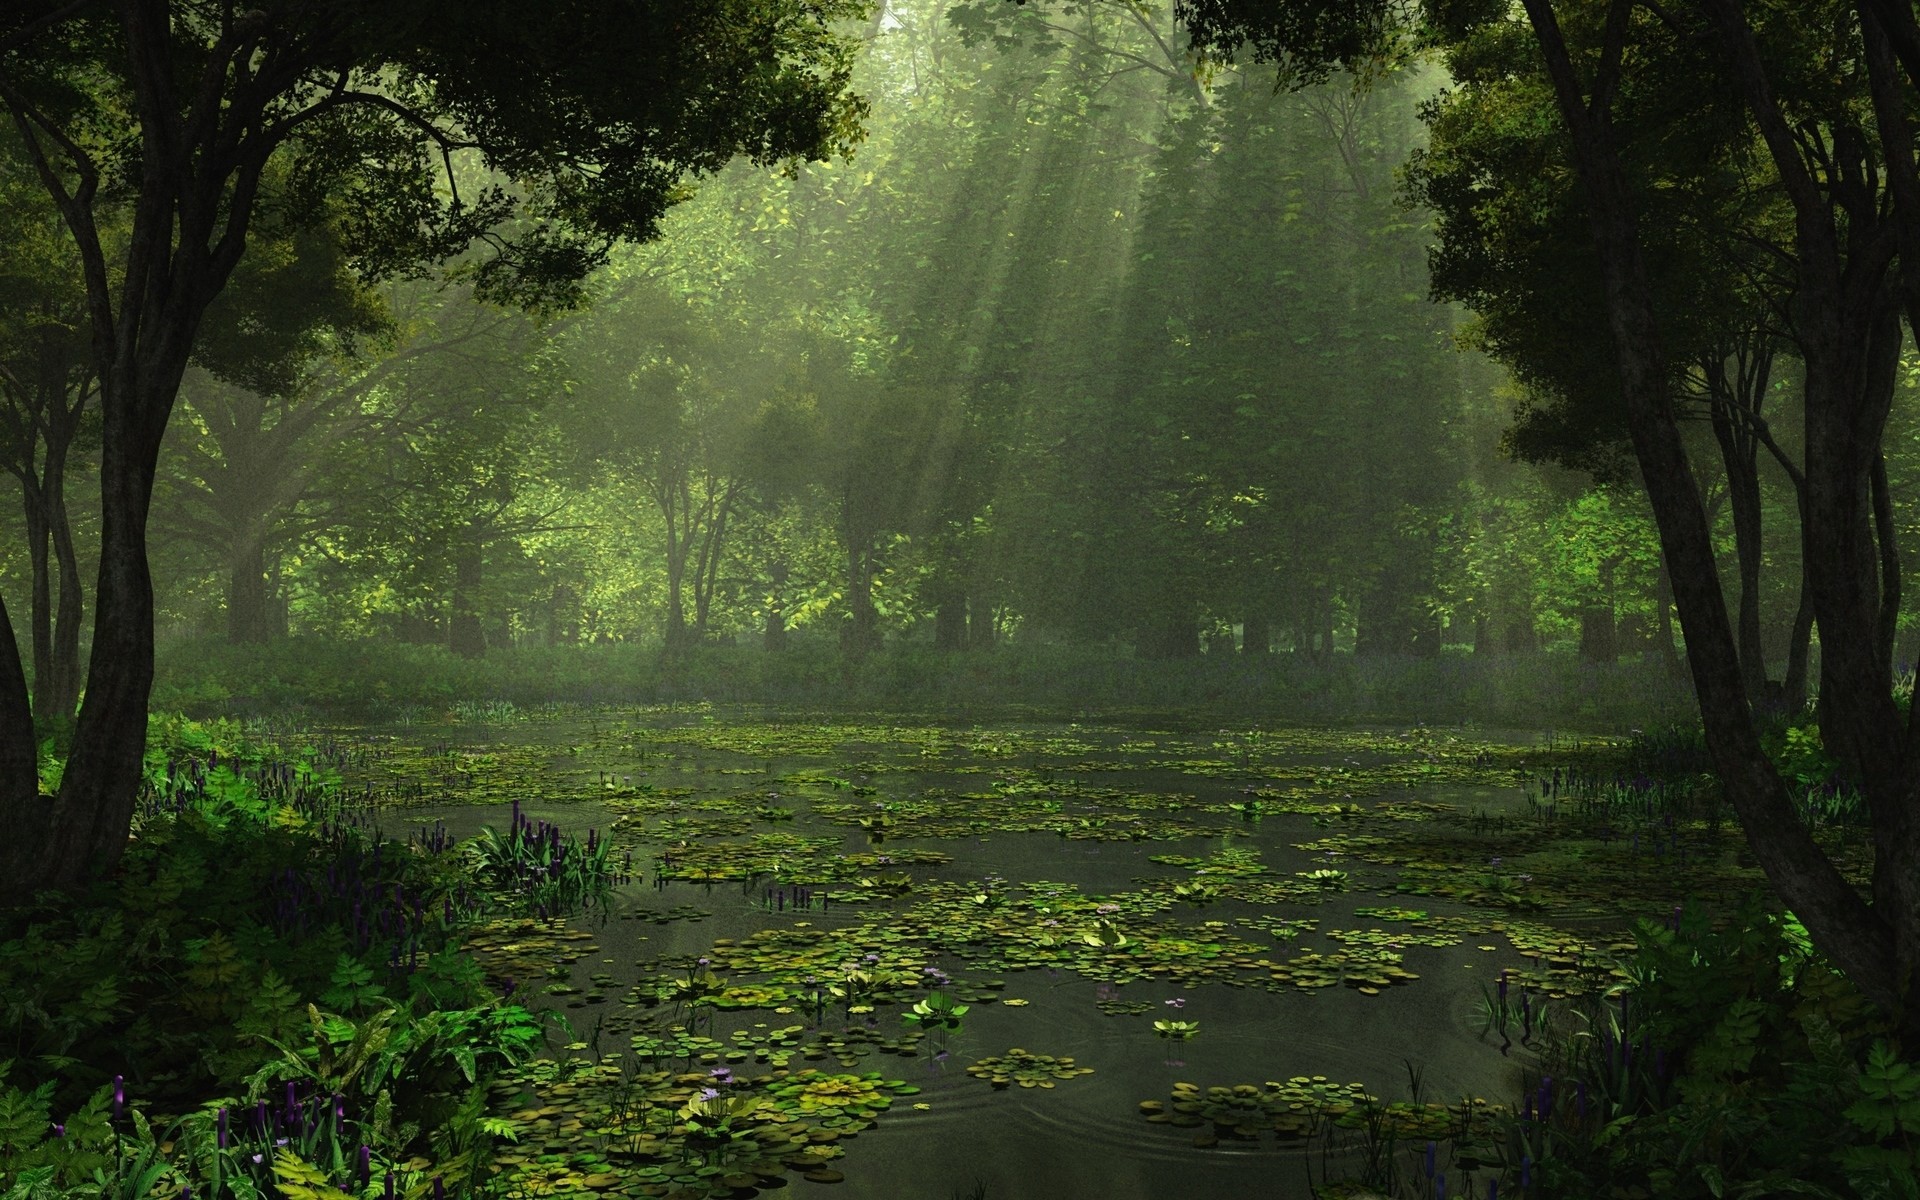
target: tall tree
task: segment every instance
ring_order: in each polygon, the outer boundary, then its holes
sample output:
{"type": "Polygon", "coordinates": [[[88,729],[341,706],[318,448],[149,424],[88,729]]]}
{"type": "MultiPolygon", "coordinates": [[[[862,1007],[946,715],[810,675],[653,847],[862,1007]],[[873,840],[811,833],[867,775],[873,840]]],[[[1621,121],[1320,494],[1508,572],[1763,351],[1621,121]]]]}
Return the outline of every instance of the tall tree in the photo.
{"type": "Polygon", "coordinates": [[[484,292],[533,304],[566,304],[614,240],[649,238],[688,174],[714,171],[739,154],[765,164],[849,146],[864,105],[847,92],[851,47],[833,24],[865,10],[857,0],[606,1],[550,11],[530,22],[523,6],[491,0],[410,4],[292,0],[260,7],[224,0],[28,0],[0,11],[0,97],[80,252],[102,419],[101,557],[91,662],[72,753],[56,798],[38,797],[30,709],[11,624],[0,608],[0,799],[17,831],[0,853],[0,885],[11,897],[74,884],[122,855],[138,782],[153,665],[153,599],[145,533],[157,455],[200,326],[260,227],[298,227],[331,215],[341,221],[364,277],[403,272],[489,237],[496,252],[474,271],[484,292]],[[461,190],[453,158],[476,158],[517,182],[461,190]],[[298,185],[278,209],[262,205],[262,182],[277,155],[298,185]],[[108,213],[130,213],[123,245],[102,236],[108,213]],[[503,221],[518,211],[529,217],[515,236],[502,236],[503,221]]]}
{"type": "Polygon", "coordinates": [[[1807,925],[1816,945],[1894,1022],[1906,1047],[1920,1046],[1920,750],[1920,705],[1908,716],[1897,709],[1880,623],[1886,600],[1873,494],[1891,391],[1878,377],[1901,340],[1890,292],[1920,318],[1920,167],[1908,114],[1920,76],[1920,26],[1911,5],[1897,0],[1769,7],[1732,0],[1701,0],[1696,9],[1613,0],[1567,3],[1525,0],[1519,14],[1495,4],[1414,5],[1382,0],[1330,9],[1313,3],[1180,0],[1181,12],[1202,43],[1226,53],[1242,45],[1307,77],[1343,61],[1363,68],[1406,46],[1416,15],[1447,44],[1455,77],[1474,87],[1487,51],[1503,40],[1533,47],[1530,71],[1553,96],[1566,158],[1581,189],[1613,351],[1622,413],[1660,535],[1708,742],[1723,787],[1771,884],[1807,925]],[[1869,896],[1855,891],[1797,818],[1789,792],[1762,748],[1718,571],[1714,540],[1676,404],[1675,363],[1642,218],[1654,204],[1641,169],[1651,142],[1637,106],[1667,79],[1686,74],[1695,95],[1737,95],[1793,210],[1794,335],[1805,365],[1804,543],[1812,602],[1821,635],[1825,722],[1833,752],[1859,781],[1868,807],[1875,859],[1869,896]]]}

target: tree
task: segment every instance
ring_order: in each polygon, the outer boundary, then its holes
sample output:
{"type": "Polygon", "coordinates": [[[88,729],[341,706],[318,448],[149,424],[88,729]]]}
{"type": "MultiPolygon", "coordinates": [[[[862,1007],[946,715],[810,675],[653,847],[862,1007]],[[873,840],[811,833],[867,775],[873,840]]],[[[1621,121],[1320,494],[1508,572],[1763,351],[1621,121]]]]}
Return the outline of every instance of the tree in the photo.
{"type": "Polygon", "coordinates": [[[1552,94],[1566,159],[1581,191],[1612,346],[1621,412],[1659,532],[1710,752],[1753,852],[1778,895],[1803,920],[1818,947],[1893,1021],[1907,1047],[1920,1046],[1920,1004],[1913,1001],[1920,946],[1920,705],[1900,714],[1880,631],[1885,601],[1872,492],[1891,393],[1875,377],[1900,332],[1886,299],[1894,295],[1920,322],[1920,168],[1908,114],[1920,76],[1920,18],[1901,0],[1761,8],[1738,0],[1701,0],[1697,9],[1611,0],[1560,4],[1523,0],[1523,15],[1491,3],[1413,5],[1392,0],[1346,5],[1180,0],[1179,9],[1199,42],[1220,53],[1243,46],[1305,78],[1341,62],[1365,69],[1405,47],[1418,17],[1447,49],[1456,78],[1473,79],[1476,53],[1505,38],[1533,47],[1532,72],[1552,94]],[[1797,818],[1786,786],[1762,748],[1720,582],[1714,539],[1680,423],[1673,355],[1641,219],[1650,202],[1632,165],[1648,147],[1635,138],[1634,105],[1676,58],[1688,62],[1694,91],[1737,95],[1792,208],[1794,331],[1805,368],[1804,544],[1812,603],[1821,635],[1824,714],[1830,749],[1859,782],[1869,810],[1875,858],[1869,900],[1850,885],[1797,818]]]}
{"type": "Polygon", "coordinates": [[[272,241],[257,237],[202,326],[184,393],[191,419],[173,422],[173,461],[156,486],[178,501],[163,507],[163,532],[178,531],[217,558],[226,573],[227,638],[235,644],[267,642],[280,623],[271,619],[268,557],[294,510],[313,488],[320,442],[370,434],[373,418],[366,396],[396,365],[424,352],[415,338],[366,364],[356,361],[398,332],[385,296],[362,286],[349,268],[335,227],[320,224],[272,241]]]}
{"type": "Polygon", "coordinates": [[[88,417],[96,381],[83,331],[85,294],[77,259],[56,214],[11,138],[0,138],[7,152],[0,163],[0,303],[0,465],[19,482],[31,570],[30,638],[33,674],[32,718],[43,732],[70,720],[80,692],[80,638],[84,603],[77,550],[67,502],[67,481],[75,452],[85,450],[94,426],[88,417]]]}
{"type": "Polygon", "coordinates": [[[529,14],[505,0],[413,3],[287,1],[259,7],[219,0],[27,0],[0,13],[0,97],[80,253],[102,420],[101,561],[86,695],[58,796],[38,797],[31,719],[11,624],[0,609],[0,798],[17,832],[0,854],[0,879],[10,896],[76,884],[123,853],[139,776],[153,657],[153,593],[144,540],[157,454],[202,322],[257,233],[338,218],[364,278],[405,273],[485,240],[494,251],[473,269],[483,293],[535,305],[568,304],[613,241],[651,237],[689,174],[710,173],[740,154],[764,164],[850,147],[865,106],[846,91],[852,47],[833,25],[864,10],[857,0],[608,0],[529,14]],[[510,180],[462,190],[454,160],[476,160],[510,180]],[[263,205],[263,183],[277,158],[294,184],[283,205],[263,205]],[[124,244],[102,236],[109,213],[129,213],[124,244]]]}

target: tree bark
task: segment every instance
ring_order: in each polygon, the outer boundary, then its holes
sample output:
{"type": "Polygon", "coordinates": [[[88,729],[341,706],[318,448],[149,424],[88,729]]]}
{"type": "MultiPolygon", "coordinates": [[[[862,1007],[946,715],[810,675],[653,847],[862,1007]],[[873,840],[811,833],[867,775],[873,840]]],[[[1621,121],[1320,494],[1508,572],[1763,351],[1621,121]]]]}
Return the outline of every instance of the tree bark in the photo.
{"type": "Polygon", "coordinates": [[[1887,664],[1892,665],[1902,591],[1901,564],[1897,530],[1884,453],[1875,457],[1870,483],[1874,513],[1874,532],[1880,552],[1881,603],[1875,629],[1876,642],[1880,656],[1887,664]]]}
{"type": "Polygon", "coordinates": [[[53,679],[53,610],[49,521],[37,487],[24,489],[23,516],[28,543],[30,566],[30,638],[33,675],[32,702],[35,724],[43,724],[53,712],[49,694],[53,679]]]}
{"type": "Polygon", "coordinates": [[[83,597],[81,579],[70,518],[64,496],[64,464],[60,469],[49,473],[48,503],[55,564],[57,568],[56,602],[52,632],[51,676],[43,707],[35,710],[52,715],[60,722],[71,720],[80,697],[81,678],[80,637],[83,618],[83,597]]]}
{"type": "Polygon", "coordinates": [[[0,804],[4,804],[10,820],[18,813],[31,817],[43,816],[46,803],[38,795],[37,751],[26,679],[14,628],[8,615],[4,597],[0,595],[0,804]]]}
{"type": "Polygon", "coordinates": [[[1738,380],[1727,379],[1724,358],[1717,355],[1706,364],[1710,391],[1711,421],[1720,449],[1727,480],[1738,568],[1739,600],[1737,639],[1741,669],[1750,703],[1759,703],[1767,693],[1767,673],[1761,625],[1760,581],[1762,561],[1762,510],[1758,461],[1758,440],[1751,427],[1737,417],[1736,409],[1757,418],[1769,373],[1765,362],[1750,362],[1751,358],[1765,356],[1765,351],[1749,343],[1735,349],[1739,363],[1738,380]]]}
{"type": "Polygon", "coordinates": [[[997,638],[991,602],[977,590],[969,594],[968,609],[967,647],[971,650],[990,649],[995,645],[997,638]]]}
{"type": "Polygon", "coordinates": [[[935,612],[935,646],[938,651],[957,652],[966,649],[966,597],[962,594],[948,594],[938,602],[935,612]]]}
{"type": "MultiPolygon", "coordinates": [[[[1610,106],[1622,56],[1615,50],[1604,56],[1591,103],[1575,70],[1549,0],[1524,0],[1572,147],[1602,269],[1608,313],[1633,448],[1644,479],[1674,591],[1710,753],[1754,855],[1780,898],[1801,918],[1821,950],[1909,1034],[1920,1034],[1895,962],[1894,912],[1871,908],[1822,851],[1799,820],[1781,779],[1759,744],[1718,575],[1711,533],[1674,411],[1665,354],[1625,171],[1613,143],[1610,106]]],[[[1808,346],[1808,551],[1825,658],[1834,657],[1848,712],[1877,732],[1888,728],[1879,709],[1892,709],[1890,679],[1873,689],[1872,608],[1861,618],[1862,548],[1864,486],[1865,462],[1849,463],[1848,449],[1819,414],[1843,381],[1818,377],[1837,366],[1819,337],[1808,346]]],[[[1770,146],[1783,137],[1795,154],[1737,0],[1704,0],[1722,26],[1723,40],[1770,146]]],[[[1828,330],[1844,327],[1849,316],[1808,261],[1820,251],[1817,218],[1796,204],[1803,286],[1801,312],[1825,313],[1828,330]]],[[[1606,29],[1609,47],[1623,43],[1632,4],[1612,0],[1606,29]]],[[[1897,869],[1913,876],[1916,858],[1908,854],[1876,863],[1876,877],[1897,869]]]]}
{"type": "Polygon", "coordinates": [[[1613,609],[1598,605],[1589,605],[1581,608],[1578,613],[1580,626],[1579,654],[1582,661],[1610,665],[1618,660],[1617,632],[1613,609]]]}
{"type": "Polygon", "coordinates": [[[258,645],[269,640],[267,608],[269,599],[263,539],[242,535],[235,538],[230,554],[227,611],[228,641],[234,645],[258,645]]]}

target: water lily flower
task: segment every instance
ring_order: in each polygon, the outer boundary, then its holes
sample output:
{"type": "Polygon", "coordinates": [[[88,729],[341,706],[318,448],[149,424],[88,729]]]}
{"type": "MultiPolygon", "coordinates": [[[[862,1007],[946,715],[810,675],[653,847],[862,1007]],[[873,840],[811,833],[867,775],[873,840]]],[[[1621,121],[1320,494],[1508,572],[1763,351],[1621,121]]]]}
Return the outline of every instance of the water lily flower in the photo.
{"type": "Polygon", "coordinates": [[[713,1088],[703,1088],[700,1093],[700,1100],[707,1101],[717,1099],[720,1095],[719,1091],[713,1088]]]}
{"type": "Polygon", "coordinates": [[[1178,997],[1169,999],[1164,1002],[1167,1006],[1178,1008],[1183,1008],[1186,1002],[1184,998],[1178,997]]]}
{"type": "Polygon", "coordinates": [[[723,1066],[715,1068],[709,1072],[709,1076],[718,1082],[723,1084],[733,1082],[731,1069],[723,1066]]]}

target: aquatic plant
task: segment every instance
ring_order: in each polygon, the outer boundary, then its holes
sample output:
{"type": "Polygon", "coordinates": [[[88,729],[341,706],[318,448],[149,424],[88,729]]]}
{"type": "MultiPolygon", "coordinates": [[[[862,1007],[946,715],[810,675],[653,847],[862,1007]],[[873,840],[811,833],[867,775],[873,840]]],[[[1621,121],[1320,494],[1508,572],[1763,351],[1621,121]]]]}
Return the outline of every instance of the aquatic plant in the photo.
{"type": "Polygon", "coordinates": [[[906,1023],[932,1029],[957,1029],[970,1006],[958,1003],[947,993],[935,990],[902,1014],[902,1020],[906,1023]]]}
{"type": "Polygon", "coordinates": [[[1053,1089],[1055,1082],[1094,1073],[1092,1068],[1077,1066],[1071,1057],[1039,1054],[1019,1048],[1013,1048],[1000,1055],[985,1057],[968,1066],[967,1073],[988,1082],[996,1089],[1004,1089],[1014,1084],[1027,1088],[1053,1089]]]}

